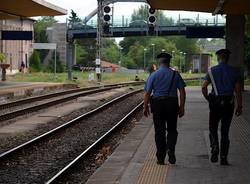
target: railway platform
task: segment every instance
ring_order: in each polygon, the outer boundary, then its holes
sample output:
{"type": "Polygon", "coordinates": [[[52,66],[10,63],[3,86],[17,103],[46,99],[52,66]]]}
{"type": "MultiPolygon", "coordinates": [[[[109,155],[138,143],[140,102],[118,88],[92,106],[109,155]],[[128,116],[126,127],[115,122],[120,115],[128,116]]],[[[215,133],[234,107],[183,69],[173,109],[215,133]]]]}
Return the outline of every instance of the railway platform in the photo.
{"type": "Polygon", "coordinates": [[[229,156],[230,166],[220,166],[219,163],[214,164],[210,163],[210,155],[208,131],[208,104],[202,97],[199,88],[187,90],[186,116],[179,120],[178,125],[179,136],[176,151],[177,165],[156,165],[154,138],[154,131],[152,122],[152,118],[143,118],[137,123],[135,127],[122,142],[115,151],[95,173],[88,179],[87,184],[117,184],[115,183],[124,184],[237,184],[250,184],[250,178],[249,176],[250,170],[250,92],[244,92],[244,112],[242,117],[234,117],[232,124],[230,133],[231,145],[229,156]]]}
{"type": "Polygon", "coordinates": [[[68,89],[72,89],[77,87],[78,86],[69,84],[51,83],[39,83],[19,82],[0,82],[0,103],[3,102],[5,102],[10,99],[15,98],[19,98],[42,94],[47,92],[58,91],[68,89]]]}

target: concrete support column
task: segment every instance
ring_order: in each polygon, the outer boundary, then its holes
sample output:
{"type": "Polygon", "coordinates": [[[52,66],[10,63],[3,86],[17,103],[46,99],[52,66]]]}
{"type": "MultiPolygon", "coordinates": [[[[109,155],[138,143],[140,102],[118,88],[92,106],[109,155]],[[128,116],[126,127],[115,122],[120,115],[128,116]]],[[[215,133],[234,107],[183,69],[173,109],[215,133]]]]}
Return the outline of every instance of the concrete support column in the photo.
{"type": "Polygon", "coordinates": [[[67,45],[67,62],[68,76],[68,80],[72,80],[73,79],[72,74],[72,66],[73,62],[74,50],[74,43],[72,42],[68,42],[67,45]]]}
{"type": "Polygon", "coordinates": [[[242,90],[244,91],[244,49],[245,29],[245,16],[243,15],[227,15],[226,20],[226,48],[230,50],[232,53],[230,57],[229,64],[232,66],[239,68],[240,72],[241,70],[242,86],[242,90]]]}
{"type": "Polygon", "coordinates": [[[243,15],[227,15],[226,20],[226,48],[230,50],[232,53],[230,57],[229,64],[235,67],[241,68],[243,72],[244,70],[244,48],[245,28],[245,16],[243,15]]]}

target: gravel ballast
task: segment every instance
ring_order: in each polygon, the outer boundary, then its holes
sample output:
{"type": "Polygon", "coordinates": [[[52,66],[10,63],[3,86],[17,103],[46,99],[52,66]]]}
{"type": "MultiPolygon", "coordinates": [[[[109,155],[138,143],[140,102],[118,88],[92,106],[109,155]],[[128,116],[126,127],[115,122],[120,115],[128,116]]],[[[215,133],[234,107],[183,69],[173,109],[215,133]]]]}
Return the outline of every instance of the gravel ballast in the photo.
{"type": "MultiPolygon", "coordinates": [[[[94,97],[97,95],[103,95],[103,98],[95,101],[88,101],[89,105],[87,106],[74,111],[66,114],[66,115],[60,117],[55,120],[50,121],[44,124],[40,124],[36,129],[24,133],[10,134],[0,134],[0,153],[2,153],[25,142],[34,138],[37,136],[42,134],[73,119],[105,103],[110,100],[115,98],[123,94],[125,94],[132,91],[134,89],[132,88],[125,88],[124,91],[119,91],[112,95],[113,96],[105,97],[105,94],[109,92],[103,92],[95,94],[89,95],[89,97],[94,97]]],[[[77,100],[72,100],[72,101],[61,104],[50,108],[45,110],[41,110],[38,112],[36,112],[36,114],[44,112],[57,107],[57,106],[66,105],[69,103],[77,103],[77,100]]],[[[28,114],[30,115],[20,117],[14,120],[7,121],[5,124],[10,124],[22,119],[23,118],[27,119],[32,114],[28,114]]]]}
{"type": "Polygon", "coordinates": [[[132,118],[129,119],[108,138],[104,144],[100,146],[100,149],[98,149],[94,152],[87,156],[87,157],[80,161],[80,163],[75,166],[65,177],[61,178],[58,182],[60,184],[76,184],[74,183],[80,184],[84,184],[89,178],[105,161],[115,150],[126,136],[134,127],[136,123],[140,121],[140,120],[143,115],[142,110],[140,110],[134,114],[132,118]]]}
{"type": "Polygon", "coordinates": [[[0,183],[43,183],[46,181],[76,157],[103,134],[108,130],[133,108],[142,101],[143,97],[142,93],[139,93],[123,100],[117,103],[97,114],[81,121],[81,122],[51,137],[46,141],[34,146],[27,151],[18,154],[9,160],[3,161],[0,165],[0,183]]]}

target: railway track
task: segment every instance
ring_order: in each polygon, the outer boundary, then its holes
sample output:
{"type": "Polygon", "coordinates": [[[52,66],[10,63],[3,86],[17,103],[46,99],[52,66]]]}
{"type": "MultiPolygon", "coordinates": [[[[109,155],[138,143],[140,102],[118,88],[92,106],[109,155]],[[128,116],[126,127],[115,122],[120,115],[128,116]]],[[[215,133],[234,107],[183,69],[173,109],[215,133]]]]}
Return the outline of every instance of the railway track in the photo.
{"type": "Polygon", "coordinates": [[[127,85],[137,85],[145,83],[143,82],[125,82],[123,83],[119,83],[107,85],[99,86],[90,87],[74,89],[64,91],[60,92],[52,93],[44,95],[37,96],[24,99],[13,101],[8,103],[0,104],[0,110],[6,109],[8,108],[17,106],[30,103],[33,102],[38,101],[55,97],[71,94],[81,92],[86,91],[103,88],[106,87],[126,86],[127,85]]]}
{"type": "Polygon", "coordinates": [[[85,158],[92,152],[100,145],[106,141],[108,137],[109,137],[123,124],[130,118],[134,115],[135,111],[136,112],[143,107],[143,102],[141,102],[127,114],[119,121],[109,130],[96,141],[92,144],[80,154],[72,161],[62,169],[55,175],[49,180],[45,183],[48,184],[52,184],[56,183],[65,176],[72,171],[70,170],[73,169],[75,167],[85,158]]]}
{"type": "MultiPolygon", "coordinates": [[[[38,171],[33,171],[27,168],[29,161],[32,164],[38,163],[42,165],[48,165],[53,168],[53,172],[49,169],[45,169],[49,173],[43,172],[50,175],[48,176],[40,176],[40,182],[49,181],[46,183],[54,183],[66,173],[83,158],[92,151],[123,123],[130,117],[142,106],[141,99],[138,98],[143,90],[140,89],[120,96],[70,121],[33,139],[6,152],[0,154],[0,175],[3,176],[0,182],[14,182],[15,179],[11,177],[17,177],[16,181],[20,181],[20,178],[31,177],[30,175],[26,176],[11,176],[11,173],[16,173],[20,174],[24,169],[29,171],[37,177],[36,175],[38,171]],[[105,127],[107,130],[101,133],[92,132],[96,128],[101,128],[98,126],[94,128],[89,127],[91,130],[87,136],[85,141],[92,141],[92,143],[86,146],[85,143],[79,142],[79,139],[83,139],[81,135],[78,140],[75,133],[75,132],[80,131],[84,134],[86,133],[84,129],[89,125],[93,126],[93,122],[98,123],[104,126],[106,120],[94,119],[107,116],[113,107],[112,112],[117,112],[114,122],[112,124],[110,128],[105,127]],[[47,146],[60,152],[75,155],[73,156],[67,156],[71,158],[65,164],[59,164],[56,172],[54,168],[58,160],[51,161],[52,157],[58,158],[58,156],[63,163],[66,159],[63,159],[51,150],[47,150],[47,146]],[[121,115],[122,110],[118,110],[118,107],[126,107],[123,103],[133,103],[132,108],[126,109],[123,113],[127,115],[121,115]],[[36,159],[40,155],[44,155],[38,161],[30,160],[34,155],[36,159]],[[45,150],[52,153],[52,155],[46,155],[45,150]],[[94,141],[92,139],[95,134],[98,134],[94,141]],[[77,143],[77,148],[73,148],[74,143],[77,143]],[[77,153],[73,153],[75,149],[79,149],[77,153]],[[65,149],[69,149],[72,145],[72,150],[63,150],[65,149]],[[21,168],[20,172],[14,171],[21,168]],[[45,158],[46,163],[42,163],[45,158]],[[23,164],[26,166],[21,166],[18,164],[23,164]],[[99,112],[105,112],[105,115],[101,113],[99,112]],[[85,147],[85,150],[80,148],[85,147]],[[70,141],[66,139],[72,139],[70,141]],[[56,146],[60,147],[57,149],[56,146]],[[118,115],[123,117],[118,117],[118,115]]],[[[41,167],[39,171],[40,173],[42,169],[41,167]]],[[[28,182],[26,183],[31,183],[36,181],[28,182]]]]}
{"type": "Polygon", "coordinates": [[[52,100],[47,100],[46,102],[42,102],[38,104],[18,109],[11,111],[11,110],[6,112],[2,114],[0,114],[0,121],[12,119],[18,116],[24,115],[27,114],[52,106],[65,102],[75,99],[79,97],[88,95],[105,91],[130,85],[137,85],[144,84],[141,82],[132,82],[130,83],[124,83],[108,85],[101,87],[94,87],[77,89],[61,92],[35,97],[25,99],[12,102],[0,105],[0,110],[8,108],[22,105],[27,104],[38,101],[41,101],[46,99],[50,99],[52,100]],[[59,99],[58,96],[63,96],[59,99]],[[56,99],[52,99],[51,98],[55,98],[56,96],[56,99]]]}

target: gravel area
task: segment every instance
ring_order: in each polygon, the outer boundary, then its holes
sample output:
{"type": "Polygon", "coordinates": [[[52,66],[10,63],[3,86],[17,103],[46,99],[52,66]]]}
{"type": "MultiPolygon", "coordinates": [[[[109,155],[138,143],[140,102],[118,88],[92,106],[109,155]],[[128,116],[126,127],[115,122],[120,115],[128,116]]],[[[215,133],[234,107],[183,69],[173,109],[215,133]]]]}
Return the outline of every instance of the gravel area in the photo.
{"type": "MultiPolygon", "coordinates": [[[[70,95],[62,95],[63,96],[54,97],[50,98],[37,101],[29,103],[16,106],[11,107],[4,109],[0,110],[0,115],[1,115],[11,112],[18,110],[20,110],[30,107],[37,105],[38,105],[48,102],[55,100],[61,99],[66,97],[70,95]]],[[[71,95],[73,94],[69,94],[71,95]]]]}
{"type": "Polygon", "coordinates": [[[101,147],[91,154],[85,159],[80,162],[77,166],[72,169],[70,173],[69,174],[68,172],[66,177],[61,179],[62,180],[57,183],[62,184],[76,184],[74,183],[80,184],[84,184],[88,179],[105,161],[115,150],[126,136],[134,127],[136,122],[140,121],[140,120],[143,115],[142,111],[138,111],[134,116],[123,125],[115,132],[110,136],[104,144],[100,146],[101,147]]]}
{"type": "Polygon", "coordinates": [[[43,183],[65,166],[104,133],[108,130],[143,99],[142,93],[139,93],[121,101],[121,102],[115,104],[92,117],[90,117],[71,127],[57,134],[46,141],[30,148],[26,151],[17,155],[11,159],[0,163],[0,183],[43,183]]]}
{"type": "MultiPolygon", "coordinates": [[[[107,102],[108,101],[128,92],[132,92],[133,88],[128,88],[123,91],[119,92],[118,92],[110,97],[109,97],[94,101],[90,101],[90,104],[87,106],[72,112],[59,118],[55,121],[47,122],[49,123],[39,125],[35,130],[23,133],[16,134],[0,135],[0,153],[2,153],[25,142],[32,139],[33,138],[61,125],[77,117],[82,114],[87,112],[107,102]]],[[[33,113],[32,114],[21,116],[14,120],[10,120],[5,122],[0,122],[4,125],[9,124],[13,122],[18,121],[18,119],[22,119],[32,115],[33,113]]],[[[78,100],[74,100],[67,102],[63,103],[64,106],[65,105],[69,103],[73,103],[77,101],[78,100]]],[[[92,95],[88,95],[88,97],[93,97],[97,94],[90,94],[92,95]]],[[[61,106],[63,104],[60,104],[59,105],[51,107],[52,108],[56,108],[57,106],[61,106]]],[[[50,109],[45,109],[47,110],[41,110],[38,112],[43,112],[50,109]]],[[[97,95],[108,93],[106,92],[102,92],[97,95]]]]}
{"type": "MultiPolygon", "coordinates": [[[[63,99],[70,96],[73,96],[75,94],[84,93],[87,91],[81,91],[83,92],[78,92],[64,95],[56,96],[58,97],[53,97],[46,99],[39,100],[34,102],[32,102],[25,104],[21,104],[17,106],[10,107],[5,109],[1,109],[0,111],[0,115],[6,114],[7,113],[16,111],[35,106],[49,102],[57,100],[63,99]]],[[[59,104],[65,103],[66,102],[63,102],[59,104]]],[[[67,101],[66,103],[70,101],[72,100],[67,101]]],[[[85,96],[84,94],[83,96],[85,96]]]]}
{"type": "Polygon", "coordinates": [[[23,97],[25,96],[18,96],[6,98],[4,100],[0,100],[0,104],[3,104],[11,102],[18,100],[27,99],[25,98],[35,97],[43,95],[45,95],[53,93],[61,92],[74,89],[77,89],[77,86],[70,86],[62,88],[56,89],[58,88],[54,89],[44,89],[40,91],[36,90],[38,89],[33,89],[38,92],[32,93],[31,91],[29,92],[27,91],[25,95],[27,96],[23,97]]]}

